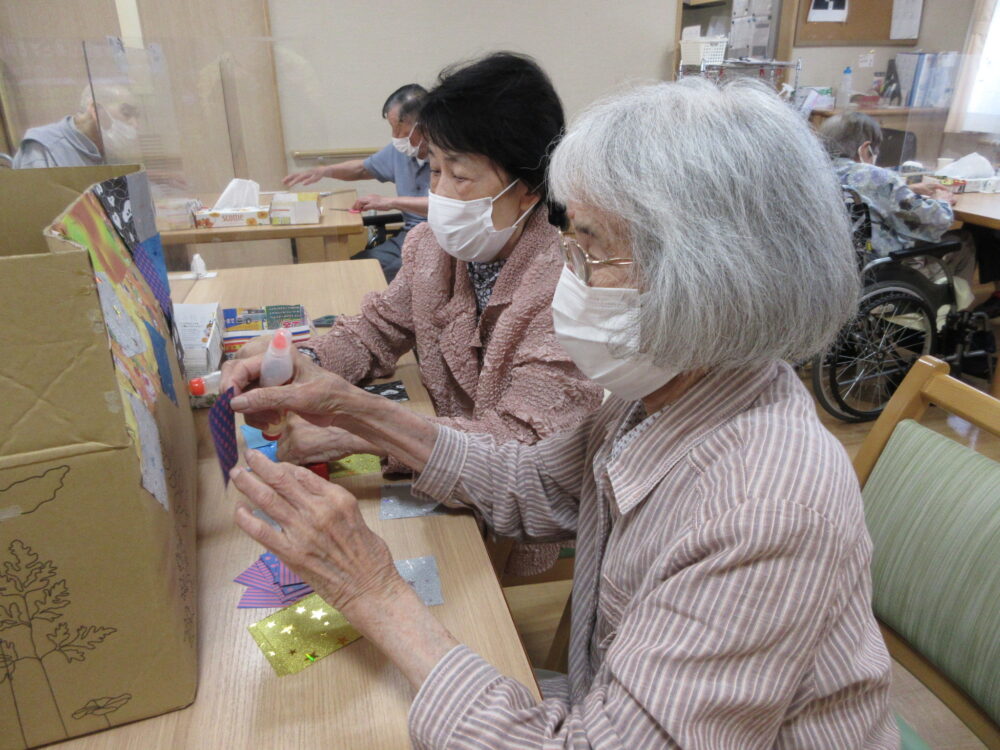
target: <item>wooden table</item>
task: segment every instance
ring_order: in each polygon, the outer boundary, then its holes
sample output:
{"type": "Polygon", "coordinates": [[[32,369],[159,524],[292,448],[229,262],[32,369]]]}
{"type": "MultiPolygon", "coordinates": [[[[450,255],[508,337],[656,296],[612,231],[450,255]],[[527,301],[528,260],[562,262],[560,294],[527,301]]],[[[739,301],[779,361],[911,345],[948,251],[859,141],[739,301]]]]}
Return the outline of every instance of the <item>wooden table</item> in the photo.
{"type": "MultiPolygon", "coordinates": [[[[207,429],[207,412],[195,413],[199,434],[199,488],[198,539],[200,684],[195,704],[185,709],[62,743],[58,747],[134,750],[246,748],[408,748],[407,713],[414,694],[406,679],[365,639],[356,642],[294,675],[278,678],[247,632],[247,626],[275,610],[235,608],[243,587],[231,581],[264,550],[234,526],[231,514],[238,492],[224,487],[207,429]]],[[[440,572],[444,604],[432,610],[456,638],[538,694],[536,683],[472,515],[463,513],[387,521],[379,520],[380,474],[339,480],[359,497],[366,522],[387,541],[396,560],[434,554],[440,572]]],[[[273,303],[303,303],[313,315],[357,312],[364,292],[386,286],[377,261],[363,260],[296,266],[223,269],[216,278],[185,282],[175,290],[175,301],[254,305],[273,303]]],[[[404,381],[416,412],[433,413],[412,355],[405,355],[395,375],[404,381]]]]}
{"type": "Polygon", "coordinates": [[[995,229],[1000,229],[1000,193],[962,193],[957,196],[957,201],[954,207],[954,214],[956,218],[966,223],[988,227],[995,229]]]}
{"type": "MultiPolygon", "coordinates": [[[[323,211],[320,224],[288,225],[267,225],[209,228],[195,228],[160,232],[163,246],[183,245],[212,242],[227,242],[288,239],[293,240],[293,257],[299,262],[311,262],[347,259],[364,248],[364,229],[361,215],[348,212],[358,197],[354,189],[334,193],[321,199],[323,211]]],[[[270,201],[270,196],[266,195],[261,197],[265,203],[270,201]]],[[[204,200],[205,204],[212,204],[213,200],[204,200]]]]}

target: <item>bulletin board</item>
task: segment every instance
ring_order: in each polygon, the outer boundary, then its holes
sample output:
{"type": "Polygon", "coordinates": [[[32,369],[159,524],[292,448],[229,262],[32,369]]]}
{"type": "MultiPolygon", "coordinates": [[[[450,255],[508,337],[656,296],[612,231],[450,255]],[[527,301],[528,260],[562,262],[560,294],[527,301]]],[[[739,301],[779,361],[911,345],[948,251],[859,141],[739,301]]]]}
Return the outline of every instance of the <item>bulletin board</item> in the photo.
{"type": "Polygon", "coordinates": [[[890,39],[893,0],[848,0],[848,12],[846,22],[807,22],[811,0],[798,0],[795,41],[795,46],[915,46],[918,39],[890,39]]]}

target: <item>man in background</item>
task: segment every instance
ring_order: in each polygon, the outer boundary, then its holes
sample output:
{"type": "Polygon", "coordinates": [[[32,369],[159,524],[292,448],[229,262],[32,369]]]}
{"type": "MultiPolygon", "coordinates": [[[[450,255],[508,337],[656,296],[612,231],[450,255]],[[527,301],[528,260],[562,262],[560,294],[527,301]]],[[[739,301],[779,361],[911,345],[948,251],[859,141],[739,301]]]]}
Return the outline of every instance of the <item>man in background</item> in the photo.
{"type": "Polygon", "coordinates": [[[27,130],[13,159],[13,168],[33,168],[91,166],[109,163],[127,163],[139,157],[138,132],[139,108],[134,97],[126,87],[118,85],[97,85],[92,88],[88,85],[82,92],[78,111],[56,122],[27,130]]]}
{"type": "Polygon", "coordinates": [[[352,181],[374,179],[395,184],[397,196],[392,198],[372,194],[358,199],[353,208],[358,211],[369,210],[397,210],[403,212],[404,222],[403,231],[381,244],[355,255],[355,259],[373,258],[379,261],[387,282],[391,282],[401,266],[401,248],[407,232],[426,219],[430,173],[427,161],[427,146],[420,133],[418,119],[419,106],[427,90],[417,84],[407,84],[394,91],[383,105],[382,116],[389,124],[392,135],[392,142],[370,157],[310,169],[288,175],[282,183],[287,187],[312,184],[324,178],[352,181]]]}

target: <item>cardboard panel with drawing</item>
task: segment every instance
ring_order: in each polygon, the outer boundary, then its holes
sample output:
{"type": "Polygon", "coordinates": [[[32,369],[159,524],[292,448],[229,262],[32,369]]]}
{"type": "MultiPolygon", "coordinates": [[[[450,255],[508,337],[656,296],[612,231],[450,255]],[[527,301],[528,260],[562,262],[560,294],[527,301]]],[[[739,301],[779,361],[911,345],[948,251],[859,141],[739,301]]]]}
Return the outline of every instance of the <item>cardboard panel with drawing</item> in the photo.
{"type": "Polygon", "coordinates": [[[0,319],[2,403],[0,410],[0,723],[0,749],[36,746],[181,708],[193,701],[197,683],[195,558],[196,447],[193,423],[172,337],[169,293],[145,175],[134,166],[0,171],[2,194],[14,197],[0,205],[0,319]]]}

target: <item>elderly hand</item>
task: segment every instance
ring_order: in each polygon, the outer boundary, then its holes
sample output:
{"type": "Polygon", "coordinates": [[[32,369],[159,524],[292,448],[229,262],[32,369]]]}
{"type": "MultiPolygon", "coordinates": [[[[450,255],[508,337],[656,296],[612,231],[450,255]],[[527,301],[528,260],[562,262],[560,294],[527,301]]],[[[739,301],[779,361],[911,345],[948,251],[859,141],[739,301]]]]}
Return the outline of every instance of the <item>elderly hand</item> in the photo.
{"type": "Polygon", "coordinates": [[[355,453],[369,453],[377,455],[384,455],[385,451],[345,430],[335,427],[318,427],[297,416],[293,415],[288,418],[284,432],[278,443],[277,456],[279,460],[297,464],[323,463],[336,460],[355,453]]]}
{"type": "MultiPolygon", "coordinates": [[[[240,348],[235,355],[234,359],[224,361],[221,368],[220,393],[224,393],[230,387],[234,385],[232,375],[236,360],[249,358],[262,355],[267,351],[270,342],[273,337],[272,335],[262,335],[249,341],[240,348]]],[[[237,393],[240,392],[238,387],[237,393]]]]}
{"type": "Polygon", "coordinates": [[[287,175],[282,181],[282,184],[287,187],[292,187],[296,185],[309,185],[317,182],[327,176],[327,167],[320,166],[287,175]]]}
{"type": "Polygon", "coordinates": [[[360,598],[371,596],[377,599],[408,587],[398,574],[387,546],[364,522],[356,498],[344,488],[326,481],[304,468],[272,462],[256,451],[248,451],[247,462],[252,472],[236,468],[231,473],[232,481],[253,505],[263,510],[282,527],[280,531],[253,515],[246,503],[238,503],[234,520],[242,530],[275,554],[314,588],[324,601],[342,611],[360,598]]]}
{"type": "Polygon", "coordinates": [[[394,206],[392,199],[375,194],[371,194],[357,199],[352,208],[356,211],[375,210],[392,210],[394,206]]]}
{"type": "Polygon", "coordinates": [[[237,395],[231,402],[232,410],[244,413],[249,424],[260,427],[277,422],[285,413],[295,413],[312,423],[321,427],[328,427],[334,423],[338,412],[338,400],[351,391],[360,391],[339,376],[315,365],[310,359],[296,352],[293,356],[293,377],[290,383],[275,387],[247,389],[258,381],[264,356],[260,354],[231,361],[224,377],[228,388],[231,384],[237,395]]]}

